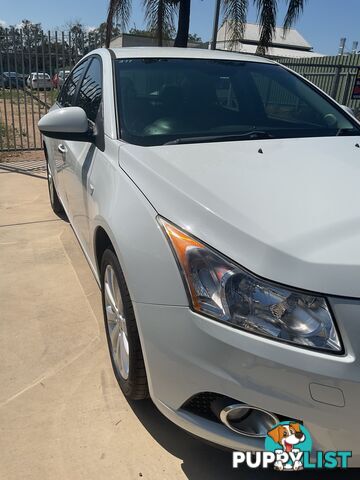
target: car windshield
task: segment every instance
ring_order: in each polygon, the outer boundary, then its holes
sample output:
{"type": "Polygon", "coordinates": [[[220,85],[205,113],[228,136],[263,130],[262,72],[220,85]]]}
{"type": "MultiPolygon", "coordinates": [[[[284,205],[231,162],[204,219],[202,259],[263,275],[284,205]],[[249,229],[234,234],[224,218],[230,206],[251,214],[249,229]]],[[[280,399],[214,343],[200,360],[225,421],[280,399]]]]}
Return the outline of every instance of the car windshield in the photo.
{"type": "Polygon", "coordinates": [[[50,79],[50,77],[47,73],[43,74],[45,73],[33,73],[33,77],[36,78],[45,79],[43,78],[47,79],[50,79]]]}
{"type": "Polygon", "coordinates": [[[237,61],[209,59],[152,58],[115,59],[116,85],[121,136],[126,142],[146,146],[170,143],[190,143],[211,141],[250,140],[258,138],[284,138],[347,135],[360,135],[359,127],[336,105],[303,80],[279,65],[252,61],[237,61]]]}

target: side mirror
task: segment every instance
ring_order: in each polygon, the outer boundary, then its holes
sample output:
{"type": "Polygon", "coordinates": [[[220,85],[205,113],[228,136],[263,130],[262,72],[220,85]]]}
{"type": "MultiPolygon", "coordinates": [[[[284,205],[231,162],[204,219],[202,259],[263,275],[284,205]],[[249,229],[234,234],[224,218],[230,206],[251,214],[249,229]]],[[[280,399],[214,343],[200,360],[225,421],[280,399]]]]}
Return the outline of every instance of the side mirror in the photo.
{"type": "Polygon", "coordinates": [[[62,108],[51,111],[42,117],[38,123],[38,127],[43,135],[52,138],[64,140],[88,142],[94,142],[94,137],[93,133],[89,127],[89,123],[85,111],[79,107],[65,107],[67,108],[62,108]]]}
{"type": "Polygon", "coordinates": [[[345,105],[341,105],[342,107],[346,112],[354,117],[355,117],[355,113],[353,109],[345,105]]]}

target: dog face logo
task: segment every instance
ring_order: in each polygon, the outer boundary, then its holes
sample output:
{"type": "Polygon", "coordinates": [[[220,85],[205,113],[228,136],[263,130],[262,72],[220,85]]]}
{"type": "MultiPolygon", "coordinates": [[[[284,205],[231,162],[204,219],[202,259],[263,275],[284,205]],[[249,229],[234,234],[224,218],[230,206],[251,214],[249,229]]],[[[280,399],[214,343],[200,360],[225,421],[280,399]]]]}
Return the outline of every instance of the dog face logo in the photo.
{"type": "Polygon", "coordinates": [[[294,446],[300,443],[305,441],[305,436],[300,427],[300,423],[291,423],[287,425],[279,425],[268,432],[268,434],[274,441],[282,447],[284,451],[288,453],[293,450],[294,446]]]}
{"type": "Polygon", "coordinates": [[[303,456],[304,452],[312,452],[312,440],[307,428],[295,421],[285,421],[280,423],[268,431],[265,441],[265,450],[273,452],[276,454],[276,460],[273,467],[277,470],[299,470],[303,469],[303,456]]]}

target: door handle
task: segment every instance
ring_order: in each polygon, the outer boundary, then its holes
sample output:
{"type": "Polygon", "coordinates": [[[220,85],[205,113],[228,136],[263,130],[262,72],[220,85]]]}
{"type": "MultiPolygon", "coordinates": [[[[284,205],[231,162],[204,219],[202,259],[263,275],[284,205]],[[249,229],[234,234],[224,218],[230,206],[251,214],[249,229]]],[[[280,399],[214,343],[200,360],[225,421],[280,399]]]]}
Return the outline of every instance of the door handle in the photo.
{"type": "Polygon", "coordinates": [[[65,146],[63,144],[59,144],[58,146],[58,150],[61,154],[65,155],[63,154],[66,154],[67,150],[65,146]]]}
{"type": "Polygon", "coordinates": [[[94,186],[92,183],[89,183],[89,187],[90,195],[92,196],[94,192],[95,187],[94,186]]]}

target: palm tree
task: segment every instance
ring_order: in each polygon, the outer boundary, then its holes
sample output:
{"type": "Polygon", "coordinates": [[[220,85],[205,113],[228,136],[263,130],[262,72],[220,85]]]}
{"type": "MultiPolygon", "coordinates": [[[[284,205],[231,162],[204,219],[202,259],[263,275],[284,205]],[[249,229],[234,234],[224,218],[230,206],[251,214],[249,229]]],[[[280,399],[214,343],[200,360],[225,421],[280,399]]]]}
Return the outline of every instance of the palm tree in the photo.
{"type": "MultiPolygon", "coordinates": [[[[234,44],[243,37],[249,4],[249,0],[216,0],[214,31],[212,46],[216,49],[216,36],[218,28],[219,15],[219,11],[222,10],[223,21],[228,21],[231,25],[231,34],[230,43],[234,44]]],[[[274,35],[275,31],[277,14],[278,0],[252,0],[257,9],[259,23],[260,25],[260,36],[259,45],[257,51],[258,54],[265,54],[268,47],[274,35]]],[[[180,4],[178,33],[174,46],[187,47],[187,34],[184,33],[189,31],[190,15],[190,0],[177,0],[180,4]]],[[[284,31],[286,32],[294,23],[303,10],[306,0],[287,0],[288,7],[284,22],[284,31]]]]}
{"type": "MultiPolygon", "coordinates": [[[[190,19],[190,12],[191,0],[144,0],[145,14],[148,26],[155,32],[158,39],[158,44],[161,45],[165,34],[171,30],[174,18],[175,8],[179,9],[177,33],[174,46],[179,47],[187,47],[190,19]]],[[[218,14],[221,7],[224,22],[228,21],[231,26],[231,32],[230,43],[234,44],[243,37],[249,4],[249,0],[217,0],[216,9],[217,13],[214,24],[214,32],[212,46],[216,49],[216,36],[218,28],[218,14]]],[[[260,36],[257,54],[265,54],[275,32],[278,7],[278,0],[252,0],[257,9],[260,28],[260,36]]],[[[131,0],[110,0],[107,21],[106,47],[110,45],[111,31],[114,19],[118,18],[123,29],[127,26],[131,11],[131,0]]],[[[306,0],[286,0],[288,6],[283,28],[285,32],[292,26],[302,11],[306,0]]]]}
{"type": "MultiPolygon", "coordinates": [[[[261,55],[265,54],[273,38],[275,33],[278,4],[278,0],[253,0],[255,6],[257,10],[258,19],[260,27],[260,37],[258,47],[256,53],[261,55]]],[[[230,43],[233,44],[240,40],[244,34],[244,30],[249,3],[248,0],[222,0],[224,20],[228,20],[231,26],[230,43]]],[[[286,0],[288,6],[284,22],[284,32],[288,31],[303,10],[306,0],[286,0]]]]}
{"type": "Polygon", "coordinates": [[[145,17],[147,25],[148,30],[156,33],[156,37],[158,42],[158,46],[162,46],[164,37],[169,39],[171,31],[174,29],[174,24],[175,4],[167,0],[144,0],[145,12],[145,17]]]}
{"type": "MultiPolygon", "coordinates": [[[[257,14],[260,27],[260,37],[257,50],[257,54],[265,54],[272,40],[275,33],[278,5],[278,0],[252,0],[257,10],[257,14]]],[[[222,2],[223,19],[229,21],[231,28],[231,35],[229,41],[233,44],[237,42],[243,37],[249,3],[248,0],[215,0],[222,2]]],[[[288,6],[283,26],[284,32],[288,31],[303,10],[306,0],[286,0],[288,6]]]]}
{"type": "Polygon", "coordinates": [[[188,41],[190,18],[190,12],[191,0],[177,0],[175,3],[179,5],[178,24],[177,34],[175,39],[174,46],[177,47],[186,47],[188,41]]]}
{"type": "Polygon", "coordinates": [[[119,20],[122,32],[126,28],[129,22],[131,13],[131,0],[110,0],[108,9],[108,13],[106,23],[106,37],[105,44],[106,48],[109,48],[111,39],[113,26],[115,18],[119,20]]]}
{"type": "MultiPolygon", "coordinates": [[[[145,9],[145,17],[148,29],[155,33],[159,46],[162,46],[164,38],[168,38],[170,33],[174,28],[174,18],[176,7],[176,0],[143,0],[145,9]]],[[[122,31],[124,31],[128,25],[130,17],[132,4],[131,0],[110,0],[109,4],[107,20],[106,39],[105,46],[109,47],[111,39],[111,34],[115,18],[118,20],[122,31]]]]}

